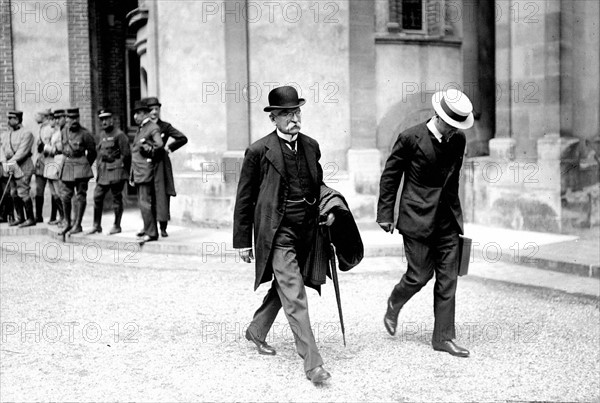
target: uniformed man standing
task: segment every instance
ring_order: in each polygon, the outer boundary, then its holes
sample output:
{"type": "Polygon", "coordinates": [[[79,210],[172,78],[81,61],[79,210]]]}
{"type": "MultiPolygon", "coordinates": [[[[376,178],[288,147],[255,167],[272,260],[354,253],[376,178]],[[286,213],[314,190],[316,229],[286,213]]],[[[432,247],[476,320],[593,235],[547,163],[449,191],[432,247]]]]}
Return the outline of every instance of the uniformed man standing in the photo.
{"type": "Polygon", "coordinates": [[[19,111],[8,111],[8,117],[9,131],[3,134],[2,143],[0,150],[0,161],[3,165],[4,176],[9,176],[12,172],[12,177],[9,182],[10,192],[13,202],[16,215],[16,219],[9,226],[27,227],[36,225],[33,210],[33,206],[30,194],[30,184],[32,176],[34,172],[34,166],[32,158],[32,148],[34,141],[33,133],[22,126],[23,112],[19,111]]]}
{"type": "MultiPolygon", "coordinates": [[[[9,192],[10,188],[8,174],[4,172],[3,164],[0,164],[0,197],[4,196],[0,205],[0,223],[5,223],[12,224],[14,220],[14,212],[12,199],[9,192]]],[[[1,150],[3,142],[3,135],[0,135],[0,153],[2,152],[1,150]]]]}
{"type": "Polygon", "coordinates": [[[157,97],[148,97],[143,100],[150,109],[150,119],[159,126],[161,137],[164,147],[158,150],[156,155],[155,178],[154,177],[156,200],[156,213],[160,228],[160,233],[162,237],[168,237],[167,226],[170,219],[170,197],[176,196],[172,165],[169,156],[169,154],[184,146],[188,141],[187,137],[169,123],[160,119],[161,105],[157,97]],[[169,139],[173,139],[172,143],[168,143],[169,139]]]}
{"type": "Polygon", "coordinates": [[[89,179],[93,178],[93,173],[91,167],[96,157],[96,148],[94,139],[90,132],[79,123],[79,108],[72,108],[67,110],[66,125],[62,132],[62,152],[65,157],[61,175],[61,179],[64,185],[63,190],[62,200],[66,225],[61,231],[59,235],[70,235],[82,232],[81,222],[85,211],[88,186],[89,179]],[[76,196],[75,223],[71,222],[72,199],[74,195],[76,196]]]}
{"type": "Polygon", "coordinates": [[[94,220],[93,227],[87,234],[102,233],[101,221],[104,197],[110,190],[113,198],[114,224],[108,235],[120,233],[122,229],[120,225],[123,212],[123,190],[128,177],[129,169],[131,162],[131,153],[128,138],[120,129],[114,127],[113,114],[108,108],[99,111],[98,115],[102,129],[98,137],[97,154],[97,172],[96,185],[94,193],[94,220]]]}
{"type": "Polygon", "coordinates": [[[54,127],[55,131],[51,139],[50,147],[45,146],[45,150],[53,159],[53,163],[47,164],[45,168],[45,176],[49,179],[57,194],[56,210],[52,207],[50,218],[47,225],[56,225],[60,228],[64,228],[65,222],[62,200],[63,189],[64,185],[60,178],[64,161],[64,156],[62,153],[62,131],[66,124],[66,109],[58,109],[53,112],[55,122],[54,127]],[[58,212],[60,219],[57,219],[57,212],[58,212]]]}
{"type": "Polygon", "coordinates": [[[154,181],[155,164],[156,151],[164,146],[160,134],[160,130],[157,124],[151,121],[150,116],[150,110],[146,103],[140,100],[135,102],[134,111],[134,118],[139,127],[132,146],[132,160],[130,176],[130,183],[136,186],[138,195],[138,202],[144,224],[143,233],[139,239],[140,244],[147,242],[158,240],[158,233],[156,221],[156,203],[154,181]]]}
{"type": "Polygon", "coordinates": [[[36,220],[39,223],[43,222],[43,214],[44,196],[46,185],[50,188],[51,197],[52,210],[56,212],[56,204],[59,197],[55,189],[44,174],[46,163],[53,164],[54,158],[44,151],[45,146],[50,146],[52,136],[55,131],[54,122],[54,114],[48,109],[37,112],[36,121],[40,124],[39,133],[36,143],[35,164],[35,179],[36,187],[35,198],[36,220]]]}

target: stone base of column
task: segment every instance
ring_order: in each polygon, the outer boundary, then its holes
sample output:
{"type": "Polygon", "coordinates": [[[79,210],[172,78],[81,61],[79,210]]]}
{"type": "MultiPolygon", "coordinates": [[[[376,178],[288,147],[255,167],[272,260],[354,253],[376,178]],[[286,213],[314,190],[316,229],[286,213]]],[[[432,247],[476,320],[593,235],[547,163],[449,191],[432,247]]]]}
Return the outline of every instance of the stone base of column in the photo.
{"type": "Polygon", "coordinates": [[[348,172],[353,180],[356,192],[364,194],[377,194],[381,172],[381,155],[379,149],[350,149],[347,153],[348,172]]]}

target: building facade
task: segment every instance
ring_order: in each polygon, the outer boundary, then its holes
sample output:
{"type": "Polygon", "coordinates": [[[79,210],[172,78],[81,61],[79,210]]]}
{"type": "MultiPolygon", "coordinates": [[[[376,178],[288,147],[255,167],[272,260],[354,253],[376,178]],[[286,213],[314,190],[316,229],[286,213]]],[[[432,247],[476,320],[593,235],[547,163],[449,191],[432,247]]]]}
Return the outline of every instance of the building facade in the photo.
{"type": "Polygon", "coordinates": [[[468,153],[465,162],[462,195],[466,221],[522,229],[562,232],[571,227],[598,225],[598,163],[593,150],[597,149],[600,126],[599,7],[597,1],[435,0],[299,0],[293,1],[209,0],[69,0],[65,2],[0,0],[0,27],[1,117],[10,108],[25,110],[26,124],[33,125],[33,114],[37,109],[80,106],[83,125],[96,129],[95,112],[104,106],[118,111],[120,127],[133,132],[132,103],[141,96],[158,96],[163,104],[163,117],[187,135],[190,143],[173,155],[178,196],[171,201],[174,221],[225,226],[231,222],[236,183],[245,147],[274,129],[262,109],[273,86],[293,84],[307,101],[303,109],[303,131],[320,141],[326,182],[344,192],[359,220],[374,220],[379,176],[397,133],[432,116],[431,97],[437,91],[453,87],[467,93],[474,103],[476,123],[467,133],[468,153]]]}

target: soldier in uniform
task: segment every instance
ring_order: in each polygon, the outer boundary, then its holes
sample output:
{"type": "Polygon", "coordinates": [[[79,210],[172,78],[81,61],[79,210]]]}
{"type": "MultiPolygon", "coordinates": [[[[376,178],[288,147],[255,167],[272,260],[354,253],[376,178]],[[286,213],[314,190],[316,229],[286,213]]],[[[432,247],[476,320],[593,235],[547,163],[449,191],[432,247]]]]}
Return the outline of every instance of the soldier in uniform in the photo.
{"type": "Polygon", "coordinates": [[[136,186],[138,195],[138,202],[144,224],[143,233],[139,238],[140,245],[158,239],[158,233],[156,221],[156,203],[154,181],[156,151],[164,146],[160,134],[160,130],[157,124],[150,119],[150,110],[146,103],[140,100],[135,102],[134,111],[134,118],[139,127],[138,131],[135,136],[132,148],[132,161],[130,175],[130,185],[136,186]]]}
{"type": "Polygon", "coordinates": [[[64,158],[62,151],[62,131],[66,124],[66,109],[58,109],[53,112],[55,122],[54,127],[55,131],[52,137],[50,147],[45,147],[45,151],[53,158],[54,164],[48,164],[45,168],[45,175],[51,182],[54,187],[58,197],[56,206],[56,210],[52,207],[50,219],[47,225],[56,225],[60,228],[64,228],[65,222],[62,200],[63,189],[64,185],[60,179],[64,158]],[[55,218],[58,211],[60,219],[55,218]]]}
{"type": "Polygon", "coordinates": [[[8,111],[8,117],[9,131],[3,134],[2,143],[0,150],[0,161],[3,166],[4,175],[8,176],[12,173],[9,185],[16,215],[16,220],[11,223],[10,226],[18,226],[22,228],[36,225],[33,210],[33,204],[30,195],[30,184],[32,176],[34,172],[34,166],[32,158],[32,148],[34,141],[33,133],[22,126],[23,112],[19,111],[8,111]]]}
{"type": "Polygon", "coordinates": [[[54,162],[54,158],[48,155],[44,150],[45,146],[50,146],[52,136],[55,131],[54,122],[54,114],[48,109],[37,112],[36,121],[40,124],[39,133],[36,143],[35,164],[35,179],[36,187],[35,198],[36,222],[40,223],[43,222],[43,216],[44,194],[47,183],[52,197],[51,202],[51,210],[54,211],[54,220],[56,215],[56,204],[59,197],[54,186],[50,183],[45,175],[45,167],[46,163],[51,164],[54,162]]]}
{"type": "Polygon", "coordinates": [[[93,178],[93,173],[91,167],[96,157],[96,148],[94,139],[90,132],[79,123],[79,108],[72,108],[67,110],[66,125],[62,132],[62,152],[65,157],[61,175],[61,179],[64,185],[63,188],[62,200],[66,224],[59,235],[70,235],[82,232],[81,222],[85,211],[88,186],[89,179],[93,178]],[[75,223],[71,222],[72,199],[74,195],[76,196],[75,223]]]}
{"type": "Polygon", "coordinates": [[[98,114],[102,130],[98,138],[97,153],[98,159],[96,163],[97,169],[96,187],[94,193],[94,220],[93,227],[87,234],[102,233],[101,223],[103,203],[106,194],[111,191],[113,199],[114,224],[108,235],[122,232],[120,224],[123,212],[123,190],[128,177],[131,160],[131,153],[128,138],[119,128],[115,128],[111,110],[103,109],[98,114]]]}
{"type": "Polygon", "coordinates": [[[163,238],[168,236],[167,229],[168,222],[170,219],[170,197],[176,196],[172,165],[169,156],[169,154],[184,146],[188,141],[187,137],[169,123],[160,119],[161,104],[157,97],[148,97],[143,100],[150,109],[150,116],[153,122],[159,126],[161,137],[164,147],[157,150],[154,182],[155,184],[156,206],[156,214],[160,229],[160,234],[163,238]],[[174,140],[168,143],[169,139],[174,140]]]}
{"type": "MultiPolygon", "coordinates": [[[[7,223],[12,224],[14,220],[13,205],[12,199],[9,193],[9,188],[8,173],[5,174],[3,167],[3,164],[0,164],[0,198],[3,194],[2,202],[0,206],[0,223],[7,223]]],[[[0,135],[0,153],[2,152],[1,150],[3,142],[3,137],[4,136],[0,135]]]]}

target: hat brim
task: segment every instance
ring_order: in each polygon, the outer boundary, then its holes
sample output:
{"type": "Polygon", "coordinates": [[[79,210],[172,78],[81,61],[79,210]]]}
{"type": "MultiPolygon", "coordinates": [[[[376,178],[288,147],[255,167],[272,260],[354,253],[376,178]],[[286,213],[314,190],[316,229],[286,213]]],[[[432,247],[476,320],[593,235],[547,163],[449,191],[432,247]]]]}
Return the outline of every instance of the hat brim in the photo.
{"type": "Polygon", "coordinates": [[[264,108],[265,113],[266,112],[270,112],[274,110],[291,109],[293,109],[302,106],[306,103],[305,99],[299,97],[298,102],[300,102],[296,105],[276,106],[268,106],[264,108]]]}
{"type": "Polygon", "coordinates": [[[462,121],[458,121],[450,117],[443,109],[440,103],[442,98],[441,94],[438,93],[433,96],[432,100],[432,104],[435,111],[446,123],[458,129],[464,130],[472,127],[474,123],[474,116],[472,112],[468,115],[466,120],[462,121]]]}
{"type": "Polygon", "coordinates": [[[150,108],[146,107],[137,107],[139,108],[135,108],[131,111],[134,113],[141,111],[143,111],[150,112],[150,108]]]}

